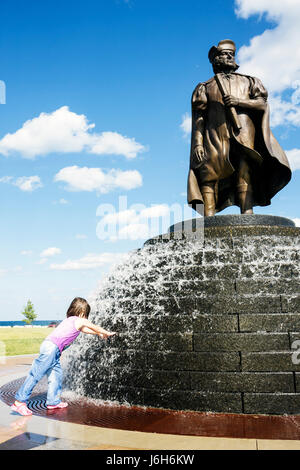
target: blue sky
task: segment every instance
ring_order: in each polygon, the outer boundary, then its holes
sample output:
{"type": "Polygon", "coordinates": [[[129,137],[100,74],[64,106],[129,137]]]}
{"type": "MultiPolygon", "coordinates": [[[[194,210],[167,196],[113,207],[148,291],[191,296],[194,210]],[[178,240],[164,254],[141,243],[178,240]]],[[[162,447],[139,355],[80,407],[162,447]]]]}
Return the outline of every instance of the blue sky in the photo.
{"type": "MultiPolygon", "coordinates": [[[[230,38],[236,41],[241,72],[260,77],[269,90],[273,132],[289,156],[294,171],[291,183],[275,197],[271,206],[255,209],[256,213],[280,215],[299,221],[300,144],[299,131],[300,121],[299,92],[300,82],[298,45],[300,8],[298,0],[250,0],[202,2],[194,0],[111,0],[59,1],[11,0],[1,3],[0,49],[1,53],[0,79],[6,84],[6,103],[0,105],[0,193],[1,229],[0,288],[1,302],[0,320],[18,320],[22,318],[21,311],[29,298],[33,303],[39,319],[62,319],[73,296],[88,296],[114,261],[130,250],[141,247],[147,236],[143,214],[166,215],[173,204],[183,208],[186,203],[186,187],[189,159],[190,98],[196,84],[213,76],[207,57],[208,49],[222,39],[230,38]],[[127,204],[128,218],[123,224],[124,239],[112,235],[101,240],[98,229],[107,203],[115,210],[114,221],[124,210],[119,201],[127,204]]],[[[222,213],[239,213],[238,208],[229,208],[222,213]]]]}

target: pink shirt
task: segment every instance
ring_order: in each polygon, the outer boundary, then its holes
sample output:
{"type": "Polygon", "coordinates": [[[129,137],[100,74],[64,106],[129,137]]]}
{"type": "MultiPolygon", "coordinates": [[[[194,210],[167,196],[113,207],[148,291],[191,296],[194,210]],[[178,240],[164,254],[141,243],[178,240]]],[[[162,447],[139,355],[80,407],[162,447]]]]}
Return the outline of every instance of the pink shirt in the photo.
{"type": "Polygon", "coordinates": [[[62,321],[54,330],[51,334],[46,337],[46,339],[51,341],[58,346],[61,353],[67,347],[76,339],[80,332],[80,331],[75,328],[75,322],[78,316],[71,316],[62,321]]]}

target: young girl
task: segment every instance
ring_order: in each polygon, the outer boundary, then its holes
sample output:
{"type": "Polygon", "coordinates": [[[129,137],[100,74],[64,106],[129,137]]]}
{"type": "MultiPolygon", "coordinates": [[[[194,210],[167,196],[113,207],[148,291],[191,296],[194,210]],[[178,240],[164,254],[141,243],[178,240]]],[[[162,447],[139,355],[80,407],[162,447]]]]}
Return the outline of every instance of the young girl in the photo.
{"type": "Polygon", "coordinates": [[[109,332],[87,320],[90,312],[90,307],[85,299],[78,297],[72,301],[67,312],[67,318],[58,325],[50,335],[48,335],[41,345],[39,358],[35,359],[25,381],[15,395],[15,401],[11,408],[12,410],[17,412],[24,416],[33,414],[28,408],[26,403],[30,396],[34,387],[46,373],[48,378],[48,388],[46,405],[48,409],[64,408],[69,405],[67,403],[60,401],[60,397],[62,386],[62,371],[60,363],[60,357],[63,350],[65,349],[76,339],[80,332],[97,335],[104,339],[117,334],[114,332],[109,332]]]}

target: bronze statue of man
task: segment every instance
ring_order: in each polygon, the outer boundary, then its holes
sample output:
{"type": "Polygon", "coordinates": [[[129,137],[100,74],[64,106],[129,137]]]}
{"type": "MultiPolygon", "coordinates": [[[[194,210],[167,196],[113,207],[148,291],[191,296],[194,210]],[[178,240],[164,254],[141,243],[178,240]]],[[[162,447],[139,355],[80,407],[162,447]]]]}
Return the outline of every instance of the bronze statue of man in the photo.
{"type": "Polygon", "coordinates": [[[267,101],[268,93],[259,79],[237,73],[238,66],[235,61],[236,46],[232,40],[223,40],[209,50],[209,59],[212,64],[215,76],[208,80],[197,85],[192,96],[192,130],[190,164],[188,183],[188,203],[197,210],[198,204],[204,204],[204,216],[211,216],[229,206],[238,205],[242,214],[252,214],[254,205],[265,206],[271,204],[271,198],[287,184],[291,178],[291,172],[286,155],[269,128],[269,109],[267,101]]]}

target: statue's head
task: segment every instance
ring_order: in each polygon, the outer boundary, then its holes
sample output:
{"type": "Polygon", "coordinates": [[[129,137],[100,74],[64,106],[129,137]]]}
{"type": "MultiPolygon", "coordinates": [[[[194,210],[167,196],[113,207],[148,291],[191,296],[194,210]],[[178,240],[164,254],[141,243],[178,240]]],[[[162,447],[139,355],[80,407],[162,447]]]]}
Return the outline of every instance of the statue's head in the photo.
{"type": "Polygon", "coordinates": [[[209,51],[208,57],[213,66],[214,73],[225,72],[225,73],[232,72],[236,71],[239,67],[235,61],[235,56],[236,48],[235,43],[231,40],[227,39],[219,42],[217,46],[213,46],[209,51]]]}

